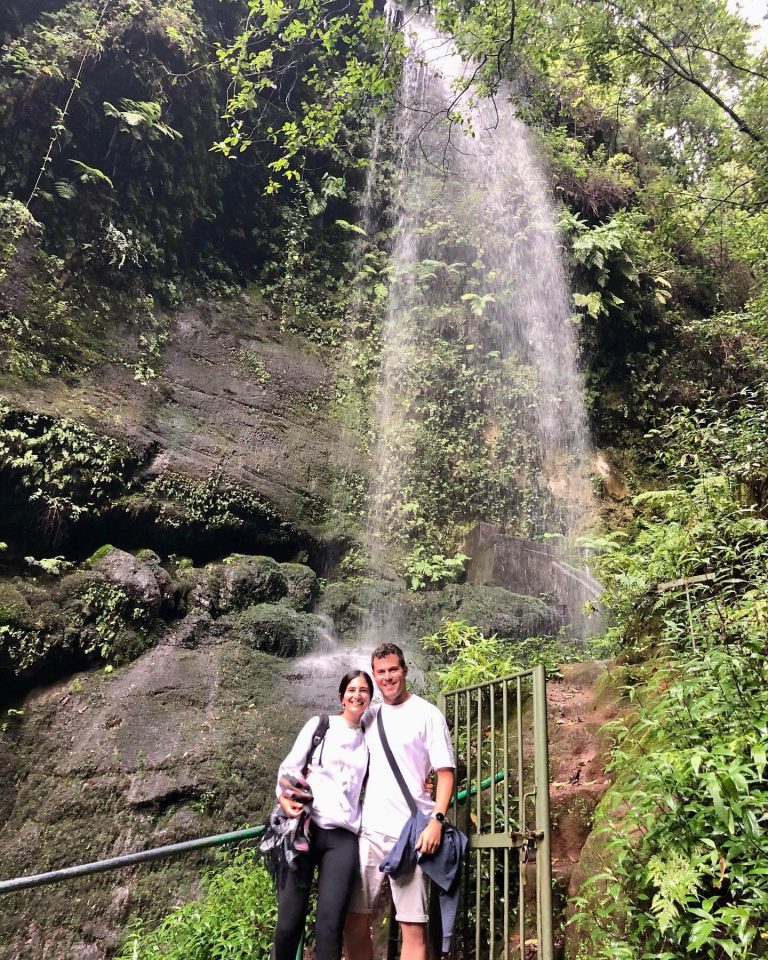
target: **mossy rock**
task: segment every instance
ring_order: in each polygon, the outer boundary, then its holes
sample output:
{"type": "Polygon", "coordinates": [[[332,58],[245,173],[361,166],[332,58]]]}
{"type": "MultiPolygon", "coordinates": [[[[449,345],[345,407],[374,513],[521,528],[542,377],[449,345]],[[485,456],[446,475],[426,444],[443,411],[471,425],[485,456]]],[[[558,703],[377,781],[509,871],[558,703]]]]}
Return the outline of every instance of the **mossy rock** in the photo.
{"type": "Polygon", "coordinates": [[[316,607],[317,612],[330,618],[334,623],[338,632],[342,634],[354,628],[362,621],[365,611],[358,603],[358,585],[344,582],[334,582],[328,584],[322,592],[316,607]]]}
{"type": "Polygon", "coordinates": [[[320,618],[311,614],[297,612],[285,603],[272,604],[264,603],[251,606],[246,609],[223,618],[224,623],[229,625],[235,638],[252,648],[284,657],[299,657],[310,649],[316,639],[321,623],[320,618]]]}
{"type": "Polygon", "coordinates": [[[85,566],[90,566],[101,560],[114,550],[117,549],[111,544],[104,544],[90,555],[85,562],[85,566]]]}
{"type": "Polygon", "coordinates": [[[385,580],[365,580],[352,582],[339,581],[328,584],[322,593],[316,605],[316,612],[328,617],[333,621],[338,632],[342,636],[359,631],[365,617],[378,608],[387,606],[387,621],[393,624],[393,632],[403,640],[407,627],[407,607],[410,594],[406,591],[402,582],[385,580]]]}
{"type": "Polygon", "coordinates": [[[284,601],[298,611],[308,611],[319,594],[319,583],[317,575],[310,567],[300,563],[281,563],[279,567],[286,579],[288,591],[284,601]]]}
{"type": "Polygon", "coordinates": [[[190,607],[202,607],[216,616],[244,609],[255,604],[276,602],[288,594],[288,581],[279,564],[270,557],[234,554],[221,564],[210,564],[202,570],[191,571],[190,577],[193,584],[189,597],[190,607]]]}
{"type": "Polygon", "coordinates": [[[10,582],[0,582],[0,626],[30,626],[33,619],[32,609],[27,599],[17,586],[10,582]]]}

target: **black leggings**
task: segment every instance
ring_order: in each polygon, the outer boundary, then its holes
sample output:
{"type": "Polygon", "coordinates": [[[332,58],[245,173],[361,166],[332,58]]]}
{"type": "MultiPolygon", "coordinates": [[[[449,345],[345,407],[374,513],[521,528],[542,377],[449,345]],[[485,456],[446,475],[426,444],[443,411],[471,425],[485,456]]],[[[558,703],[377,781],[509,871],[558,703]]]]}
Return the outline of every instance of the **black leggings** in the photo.
{"type": "Polygon", "coordinates": [[[318,893],[315,932],[316,943],[315,960],[340,960],[343,930],[353,883],[359,869],[357,836],[344,828],[324,829],[312,825],[310,852],[298,856],[293,870],[283,869],[278,890],[278,918],[274,940],[273,960],[296,960],[296,953],[305,924],[313,875],[318,867],[318,893]]]}

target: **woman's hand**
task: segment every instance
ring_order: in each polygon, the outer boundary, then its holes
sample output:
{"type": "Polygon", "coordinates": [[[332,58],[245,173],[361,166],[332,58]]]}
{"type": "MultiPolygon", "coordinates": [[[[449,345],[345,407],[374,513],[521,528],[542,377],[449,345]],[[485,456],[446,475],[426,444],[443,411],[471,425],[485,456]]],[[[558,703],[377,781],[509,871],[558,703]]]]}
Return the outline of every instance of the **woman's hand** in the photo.
{"type": "Polygon", "coordinates": [[[284,794],[281,794],[278,798],[278,803],[288,818],[298,818],[302,812],[304,808],[303,804],[288,797],[284,794]]]}

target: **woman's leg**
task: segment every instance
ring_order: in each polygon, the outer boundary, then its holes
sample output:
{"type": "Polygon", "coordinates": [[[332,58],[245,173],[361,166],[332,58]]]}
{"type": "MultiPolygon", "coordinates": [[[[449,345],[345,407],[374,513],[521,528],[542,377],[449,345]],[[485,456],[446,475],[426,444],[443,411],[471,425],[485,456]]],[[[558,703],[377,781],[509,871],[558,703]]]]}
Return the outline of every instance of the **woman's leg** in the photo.
{"type": "Polygon", "coordinates": [[[315,929],[316,941],[315,960],[340,960],[343,932],[347,909],[354,879],[359,868],[357,836],[349,831],[338,828],[331,830],[317,830],[318,835],[322,834],[322,841],[318,841],[319,867],[317,917],[315,929]]]}
{"type": "Polygon", "coordinates": [[[312,879],[316,860],[311,852],[298,855],[294,869],[283,868],[277,892],[278,904],[278,918],[274,937],[273,960],[295,960],[298,947],[305,925],[312,879]]]}

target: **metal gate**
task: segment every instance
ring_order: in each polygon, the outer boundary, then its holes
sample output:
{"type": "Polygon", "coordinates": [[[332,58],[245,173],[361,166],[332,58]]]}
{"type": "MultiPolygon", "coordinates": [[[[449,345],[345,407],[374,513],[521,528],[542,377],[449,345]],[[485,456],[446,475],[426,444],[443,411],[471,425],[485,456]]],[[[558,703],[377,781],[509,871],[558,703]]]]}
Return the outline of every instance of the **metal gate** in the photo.
{"type": "Polygon", "coordinates": [[[471,842],[466,863],[461,907],[456,923],[453,947],[453,957],[502,960],[553,960],[553,944],[546,685],[543,665],[509,677],[447,692],[440,695],[440,705],[451,729],[457,762],[457,786],[451,819],[467,833],[471,842]]]}

